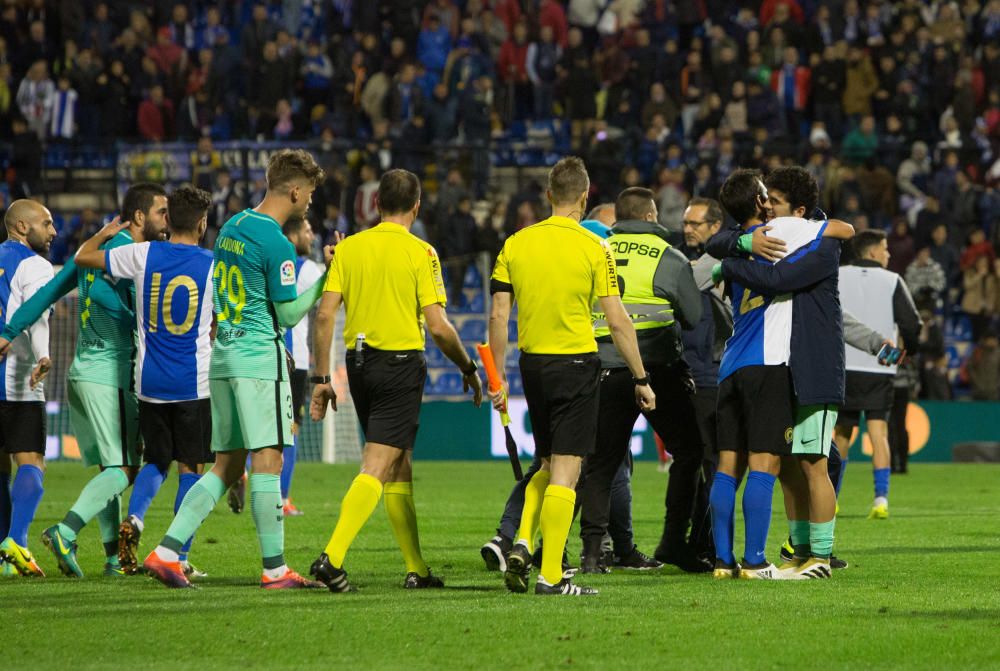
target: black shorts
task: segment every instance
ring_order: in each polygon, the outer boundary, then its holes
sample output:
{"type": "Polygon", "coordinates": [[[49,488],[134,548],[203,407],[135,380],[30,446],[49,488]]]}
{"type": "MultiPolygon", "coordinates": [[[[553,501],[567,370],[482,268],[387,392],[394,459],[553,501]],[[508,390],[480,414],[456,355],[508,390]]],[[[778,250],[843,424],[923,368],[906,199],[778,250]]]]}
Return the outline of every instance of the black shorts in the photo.
{"type": "Polygon", "coordinates": [[[719,451],[753,452],[786,455],[791,453],[796,404],[792,387],[790,368],[783,366],[750,366],[739,369],[720,383],[717,408],[717,442],[719,451]]]}
{"type": "Polygon", "coordinates": [[[210,399],[157,403],[139,400],[139,425],[144,444],[143,462],[165,468],[174,460],[192,468],[197,465],[214,462],[214,455],[211,450],[212,428],[210,399]]]}
{"type": "Polygon", "coordinates": [[[306,370],[297,369],[292,372],[290,382],[292,398],[293,422],[301,424],[305,409],[308,374],[306,370]]]}
{"type": "Polygon", "coordinates": [[[845,402],[840,412],[837,423],[843,426],[855,426],[859,424],[861,414],[864,413],[866,420],[887,420],[892,408],[894,395],[893,382],[894,376],[890,374],[848,371],[846,375],[845,402]]]}
{"type": "Polygon", "coordinates": [[[597,353],[573,355],[540,355],[521,353],[519,365],[534,437],[536,456],[547,458],[553,455],[587,456],[595,449],[598,420],[600,373],[602,368],[597,353]]]}
{"type": "Polygon", "coordinates": [[[426,360],[422,351],[386,351],[367,347],[362,350],[359,363],[359,354],[353,350],[347,351],[346,362],[349,386],[355,408],[367,442],[382,444],[405,450],[413,449],[416,437],[427,369],[426,360]]]}
{"type": "Polygon", "coordinates": [[[0,451],[9,454],[32,452],[45,455],[47,431],[47,416],[44,401],[0,401],[0,451]]]}

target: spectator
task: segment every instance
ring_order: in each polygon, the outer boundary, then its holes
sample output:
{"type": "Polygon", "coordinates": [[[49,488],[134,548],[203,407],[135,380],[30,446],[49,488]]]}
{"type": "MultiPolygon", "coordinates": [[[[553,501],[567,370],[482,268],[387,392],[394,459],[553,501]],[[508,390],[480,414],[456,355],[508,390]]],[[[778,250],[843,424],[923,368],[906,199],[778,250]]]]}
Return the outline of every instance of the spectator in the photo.
{"type": "Polygon", "coordinates": [[[931,256],[941,267],[944,272],[949,287],[957,287],[961,272],[959,264],[959,255],[954,245],[949,242],[949,227],[943,223],[939,223],[933,229],[931,235],[931,256]]]}
{"type": "Polygon", "coordinates": [[[328,102],[331,84],[333,77],[333,66],[328,56],[322,52],[318,41],[313,40],[308,43],[306,55],[301,67],[301,73],[303,80],[303,96],[305,104],[310,108],[328,102]]]}
{"type": "Polygon", "coordinates": [[[643,128],[648,128],[652,123],[653,117],[659,115],[662,119],[667,128],[672,128],[676,122],[678,111],[676,105],[668,95],[663,84],[658,81],[651,85],[648,98],[641,108],[640,121],[643,128]]]}
{"type": "Polygon", "coordinates": [[[897,185],[901,193],[901,207],[915,216],[927,197],[926,192],[931,172],[931,165],[929,157],[927,144],[921,141],[917,141],[912,144],[910,157],[902,161],[897,172],[897,185]]]}
{"type": "Polygon", "coordinates": [[[451,47],[452,41],[450,32],[447,26],[443,25],[440,18],[436,12],[431,12],[426,18],[418,38],[416,53],[417,58],[428,70],[439,74],[443,73],[451,47]]]}
{"type": "Polygon", "coordinates": [[[40,192],[41,174],[41,168],[43,153],[41,141],[37,132],[29,126],[25,119],[21,117],[14,117],[12,124],[13,133],[10,166],[13,172],[13,185],[11,191],[12,199],[28,198],[40,192]]]}
{"type": "Polygon", "coordinates": [[[146,50],[146,54],[156,65],[160,72],[169,77],[173,77],[180,71],[184,69],[186,61],[186,52],[182,47],[172,41],[171,27],[164,26],[157,31],[156,43],[146,50]]]}
{"type": "Polygon", "coordinates": [[[541,0],[538,10],[538,22],[539,28],[547,26],[552,29],[555,42],[561,47],[566,47],[568,42],[568,24],[566,15],[562,4],[556,0],[541,0]]]}
{"type": "Polygon", "coordinates": [[[293,86],[290,68],[288,62],[281,58],[275,41],[267,41],[263,48],[262,58],[258,67],[254,83],[251,89],[253,93],[250,99],[260,110],[268,110],[268,116],[273,116],[269,113],[275,109],[279,100],[291,98],[293,86]]]}
{"type": "Polygon", "coordinates": [[[159,142],[174,138],[174,123],[175,119],[173,103],[168,99],[164,97],[163,87],[155,84],[150,91],[149,97],[140,104],[138,115],[138,129],[140,137],[147,141],[159,142]]]}
{"type": "Polygon", "coordinates": [[[786,47],[784,51],[783,60],[779,68],[773,71],[771,77],[771,87],[777,97],[785,116],[785,125],[792,137],[799,138],[811,87],[811,72],[809,68],[799,64],[799,53],[795,47],[786,47]]]}
{"type": "Polygon", "coordinates": [[[48,66],[44,60],[38,60],[33,63],[19,86],[16,98],[17,106],[28,127],[42,140],[45,136],[50,117],[55,88],[52,81],[48,77],[48,66]]]}
{"type": "Polygon", "coordinates": [[[848,53],[848,58],[845,75],[845,87],[843,93],[843,111],[850,118],[856,120],[862,116],[872,114],[871,99],[878,87],[878,80],[869,56],[860,47],[851,47],[848,53]]]}
{"type": "Polygon", "coordinates": [[[398,128],[415,117],[423,114],[423,95],[416,83],[416,67],[412,64],[406,64],[401,69],[388,95],[387,102],[387,117],[390,123],[398,128]]]}
{"type": "Polygon", "coordinates": [[[457,308],[464,306],[467,302],[463,293],[464,279],[468,267],[475,264],[476,239],[477,229],[475,220],[471,213],[472,201],[466,193],[458,201],[452,213],[441,221],[438,228],[439,247],[443,264],[448,273],[448,302],[457,308]]]}
{"type": "Polygon", "coordinates": [[[432,21],[432,17],[436,17],[442,27],[447,30],[452,41],[457,38],[459,34],[459,25],[460,11],[453,0],[431,0],[424,10],[423,17],[423,25],[428,26],[432,21]]]}
{"type": "Polygon", "coordinates": [[[931,257],[931,249],[928,245],[918,248],[915,259],[910,265],[904,277],[906,283],[912,295],[917,295],[925,291],[932,297],[935,302],[939,301],[947,287],[947,281],[943,268],[931,257]]]}
{"type": "Polygon", "coordinates": [[[57,89],[53,95],[52,102],[51,122],[49,130],[49,137],[56,142],[69,142],[76,136],[77,128],[76,120],[77,116],[78,94],[76,90],[71,87],[70,79],[67,74],[63,74],[58,79],[57,89]]]}
{"type": "Polygon", "coordinates": [[[505,117],[510,120],[523,120],[530,116],[533,104],[531,83],[528,77],[527,64],[527,56],[529,48],[527,24],[520,21],[514,28],[512,36],[503,45],[498,63],[499,76],[505,87],[506,111],[505,117]]]}
{"type": "Polygon", "coordinates": [[[967,242],[967,246],[963,252],[960,259],[960,268],[964,271],[970,268],[982,257],[988,258],[991,265],[996,261],[996,256],[993,245],[987,240],[983,230],[978,228],[972,230],[969,235],[967,242]]]}
{"type": "Polygon", "coordinates": [[[252,7],[252,17],[250,22],[243,26],[239,41],[242,51],[242,58],[244,66],[249,72],[256,72],[259,63],[266,43],[274,39],[277,31],[276,27],[268,16],[267,5],[259,2],[252,7]]]}
{"type": "Polygon", "coordinates": [[[911,235],[909,226],[905,218],[897,218],[894,223],[891,232],[888,236],[887,240],[890,258],[887,268],[897,274],[903,276],[916,255],[914,239],[911,235]]]}
{"type": "Polygon", "coordinates": [[[918,247],[930,244],[932,233],[935,228],[942,223],[946,225],[951,221],[945,213],[941,212],[939,202],[934,196],[928,196],[926,200],[925,207],[917,214],[914,235],[915,242],[918,247]]]}
{"type": "Polygon", "coordinates": [[[428,140],[433,143],[446,143],[454,140],[458,129],[457,119],[458,109],[458,102],[455,97],[449,95],[447,85],[440,83],[435,86],[432,97],[425,104],[425,115],[428,128],[428,140]]]}
{"type": "Polygon", "coordinates": [[[972,400],[1000,401],[1000,340],[995,332],[987,332],[978,340],[978,344],[963,367],[963,371],[970,387],[972,400]]]}
{"type": "Polygon", "coordinates": [[[842,151],[842,155],[845,162],[851,165],[858,165],[873,157],[878,149],[878,137],[875,131],[875,121],[873,116],[865,115],[861,120],[859,126],[848,133],[844,139],[842,151]]]}
{"type": "Polygon", "coordinates": [[[377,203],[377,195],[379,183],[376,170],[370,164],[363,164],[360,170],[360,182],[354,199],[354,232],[362,231],[378,224],[380,219],[377,203]]]}
{"type": "Polygon", "coordinates": [[[998,279],[994,272],[993,264],[988,256],[979,256],[972,267],[966,269],[963,274],[963,286],[964,292],[961,303],[962,310],[969,316],[971,323],[973,340],[978,342],[986,332],[995,318],[1000,294],[998,290],[998,279]]]}
{"type": "Polygon", "coordinates": [[[130,82],[123,63],[120,59],[113,59],[107,73],[101,73],[97,78],[98,92],[98,102],[102,105],[99,126],[99,136],[107,138],[117,138],[134,136],[135,120],[129,113],[130,107],[129,93],[130,89],[130,82]]]}
{"type": "Polygon", "coordinates": [[[528,76],[533,86],[534,104],[534,119],[541,120],[551,118],[554,98],[554,90],[557,77],[557,68],[562,52],[561,48],[554,40],[554,34],[551,26],[545,25],[540,28],[538,41],[529,45],[526,56],[526,67],[528,76]]]}

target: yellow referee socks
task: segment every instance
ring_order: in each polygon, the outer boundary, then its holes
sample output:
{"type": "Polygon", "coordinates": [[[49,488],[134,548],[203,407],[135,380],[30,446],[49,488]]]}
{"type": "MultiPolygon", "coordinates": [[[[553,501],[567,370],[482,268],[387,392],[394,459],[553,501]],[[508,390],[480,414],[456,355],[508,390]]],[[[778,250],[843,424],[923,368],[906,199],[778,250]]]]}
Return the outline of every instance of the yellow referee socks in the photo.
{"type": "Polygon", "coordinates": [[[383,492],[385,508],[388,515],[394,536],[400,548],[406,567],[407,572],[414,572],[423,577],[428,576],[428,568],[422,557],[420,548],[412,482],[390,482],[385,484],[383,492]]]}
{"type": "Polygon", "coordinates": [[[541,576],[551,585],[555,585],[563,579],[562,558],[572,521],[576,497],[575,489],[550,484],[545,491],[544,500],[541,510],[540,522],[543,540],[541,576]]]}
{"type": "Polygon", "coordinates": [[[534,551],[534,540],[537,534],[544,495],[550,480],[550,470],[538,470],[529,482],[524,492],[524,502],[517,541],[526,543],[530,553],[534,551]]]}
{"type": "Polygon", "coordinates": [[[376,507],[383,491],[382,483],[376,478],[362,473],[357,476],[342,501],[340,513],[337,524],[325,551],[334,567],[341,568],[348,549],[376,507]]]}

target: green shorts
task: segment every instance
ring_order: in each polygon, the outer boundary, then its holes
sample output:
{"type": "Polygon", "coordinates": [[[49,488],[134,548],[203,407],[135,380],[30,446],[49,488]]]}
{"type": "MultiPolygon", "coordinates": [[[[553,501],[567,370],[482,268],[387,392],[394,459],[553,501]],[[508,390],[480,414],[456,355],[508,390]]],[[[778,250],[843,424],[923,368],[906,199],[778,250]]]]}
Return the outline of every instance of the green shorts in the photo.
{"type": "Polygon", "coordinates": [[[85,465],[106,467],[139,466],[141,455],[139,436],[138,403],[135,393],[120,388],[87,381],[70,379],[67,388],[70,410],[70,421],[85,465]]]}
{"type": "Polygon", "coordinates": [[[838,410],[836,406],[828,404],[798,406],[796,413],[796,422],[793,429],[792,455],[817,455],[825,457],[829,456],[833,427],[837,424],[838,410]]]}
{"type": "Polygon", "coordinates": [[[212,422],[212,437],[211,448],[213,452],[224,452],[242,449],[252,450],[292,445],[292,395],[288,380],[279,381],[250,378],[225,378],[209,380],[212,422]]]}

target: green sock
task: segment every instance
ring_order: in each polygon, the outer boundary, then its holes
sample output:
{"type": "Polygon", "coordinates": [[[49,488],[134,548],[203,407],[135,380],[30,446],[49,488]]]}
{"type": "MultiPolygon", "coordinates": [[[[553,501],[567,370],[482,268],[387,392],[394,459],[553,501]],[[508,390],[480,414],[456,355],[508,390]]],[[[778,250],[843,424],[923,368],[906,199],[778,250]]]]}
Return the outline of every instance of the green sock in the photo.
{"type": "Polygon", "coordinates": [[[113,565],[118,565],[118,549],[119,529],[121,522],[121,496],[116,494],[97,516],[97,520],[99,528],[107,562],[113,565]]]}
{"type": "Polygon", "coordinates": [[[178,552],[187,540],[191,538],[216,505],[226,491],[225,483],[214,473],[209,471],[200,478],[191,488],[185,496],[161,544],[166,548],[178,552]]]}
{"type": "Polygon", "coordinates": [[[794,555],[798,557],[808,557],[810,553],[810,524],[808,520],[789,520],[789,526],[791,542],[794,550],[794,555]]]}
{"type": "Polygon", "coordinates": [[[257,531],[263,562],[264,569],[276,569],[286,565],[283,555],[284,543],[284,524],[283,508],[280,487],[280,476],[275,474],[255,474],[250,475],[249,482],[251,511],[257,531]]]}
{"type": "Polygon", "coordinates": [[[119,468],[108,468],[90,480],[84,488],[71,509],[59,526],[59,533],[70,542],[75,541],[79,530],[107,507],[110,500],[124,492],[129,484],[127,475],[119,468]]]}
{"type": "Polygon", "coordinates": [[[811,552],[812,556],[821,559],[828,559],[832,554],[832,550],[834,539],[835,518],[827,522],[815,523],[809,523],[811,552]]]}

